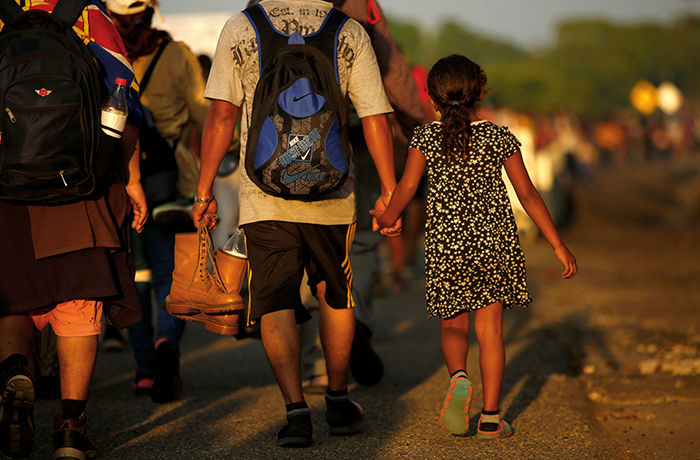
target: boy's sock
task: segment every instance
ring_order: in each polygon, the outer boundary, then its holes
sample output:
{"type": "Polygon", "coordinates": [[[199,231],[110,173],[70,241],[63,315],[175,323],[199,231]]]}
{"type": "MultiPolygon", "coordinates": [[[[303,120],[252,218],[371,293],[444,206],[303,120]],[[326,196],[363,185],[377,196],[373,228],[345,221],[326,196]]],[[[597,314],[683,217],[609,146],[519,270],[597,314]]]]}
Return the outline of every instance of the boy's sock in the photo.
{"type": "Polygon", "coordinates": [[[87,405],[87,401],[85,400],[61,399],[61,414],[63,419],[79,419],[85,411],[87,405]]]}
{"type": "Polygon", "coordinates": [[[307,414],[310,418],[310,410],[307,403],[304,401],[298,402],[285,405],[287,413],[287,418],[294,417],[303,417],[307,414]]]}
{"type": "Polygon", "coordinates": [[[466,371],[467,370],[459,369],[452,374],[451,377],[450,383],[452,383],[456,380],[462,378],[468,379],[468,375],[466,371]]]}
{"type": "Polygon", "coordinates": [[[348,427],[348,432],[343,434],[352,434],[349,432],[354,432],[356,427],[362,418],[362,411],[361,407],[350,400],[347,389],[335,391],[329,389],[326,391],[325,399],[327,407],[326,414],[326,419],[329,425],[333,428],[337,428],[348,427]]]}
{"type": "Polygon", "coordinates": [[[349,395],[347,388],[343,390],[339,390],[335,391],[328,388],[326,394],[332,399],[337,398],[341,399],[344,397],[349,395]]]}
{"type": "Polygon", "coordinates": [[[335,391],[328,389],[325,396],[327,408],[328,411],[334,413],[341,413],[349,411],[355,412],[354,406],[349,397],[349,394],[347,389],[335,391]]]}
{"type": "Polygon", "coordinates": [[[302,433],[311,436],[311,416],[310,409],[305,401],[287,404],[286,405],[286,416],[289,429],[296,434],[302,433]]]}
{"type": "Polygon", "coordinates": [[[482,414],[480,418],[479,430],[484,431],[498,431],[500,425],[500,421],[499,410],[491,411],[482,410],[482,414]]]}
{"type": "Polygon", "coordinates": [[[306,402],[302,401],[286,405],[286,411],[287,424],[278,432],[277,439],[278,445],[285,447],[306,447],[311,445],[312,441],[312,427],[310,410],[306,402]]]}

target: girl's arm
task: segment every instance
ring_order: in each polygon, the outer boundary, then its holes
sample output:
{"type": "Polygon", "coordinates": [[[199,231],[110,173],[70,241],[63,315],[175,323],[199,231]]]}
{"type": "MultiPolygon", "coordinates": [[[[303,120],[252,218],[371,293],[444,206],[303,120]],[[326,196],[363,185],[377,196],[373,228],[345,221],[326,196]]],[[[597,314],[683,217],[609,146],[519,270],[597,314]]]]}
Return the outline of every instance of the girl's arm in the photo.
{"type": "MultiPolygon", "coordinates": [[[[395,223],[400,217],[402,213],[415,194],[425,170],[426,162],[424,154],[419,150],[412,148],[409,151],[407,160],[403,175],[393,193],[389,204],[385,210],[376,207],[369,213],[374,216],[373,223],[373,230],[385,229],[393,227],[395,223]]],[[[401,232],[381,232],[389,236],[397,236],[401,232]]]]}
{"type": "Polygon", "coordinates": [[[521,151],[517,152],[507,159],[505,163],[505,169],[521,204],[527,213],[540,230],[554,250],[555,255],[564,266],[563,278],[567,279],[573,277],[577,272],[577,262],[562,240],[541,197],[533,185],[523,162],[521,151]]]}

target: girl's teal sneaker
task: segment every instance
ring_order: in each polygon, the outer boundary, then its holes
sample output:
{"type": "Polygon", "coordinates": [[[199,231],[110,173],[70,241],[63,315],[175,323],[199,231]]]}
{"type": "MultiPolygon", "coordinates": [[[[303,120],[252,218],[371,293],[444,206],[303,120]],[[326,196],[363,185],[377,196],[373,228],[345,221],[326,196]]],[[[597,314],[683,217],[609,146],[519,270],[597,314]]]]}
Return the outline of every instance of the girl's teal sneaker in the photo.
{"type": "Polygon", "coordinates": [[[513,431],[509,424],[503,420],[499,420],[499,429],[495,431],[483,431],[481,425],[481,418],[480,418],[477,430],[477,439],[484,440],[488,440],[505,438],[511,436],[513,433],[513,431]]]}
{"type": "Polygon", "coordinates": [[[456,378],[450,385],[439,418],[439,425],[448,432],[454,434],[463,434],[467,432],[469,427],[469,413],[473,391],[471,382],[465,378],[456,378]]]}

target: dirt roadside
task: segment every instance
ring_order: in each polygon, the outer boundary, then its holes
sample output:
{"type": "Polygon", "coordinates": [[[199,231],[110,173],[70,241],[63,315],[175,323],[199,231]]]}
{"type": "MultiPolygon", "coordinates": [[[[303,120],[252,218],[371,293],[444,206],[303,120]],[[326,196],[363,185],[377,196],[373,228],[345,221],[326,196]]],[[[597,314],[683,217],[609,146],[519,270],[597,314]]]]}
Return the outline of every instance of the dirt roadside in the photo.
{"type": "Polygon", "coordinates": [[[558,268],[552,264],[552,254],[546,242],[540,239],[525,246],[529,275],[539,297],[548,299],[546,308],[535,308],[538,319],[565,353],[572,371],[585,388],[596,418],[613,443],[630,459],[700,459],[700,316],[697,311],[700,302],[700,154],[684,158],[632,165],[603,171],[589,182],[575,186],[575,220],[562,234],[579,261],[580,273],[572,282],[560,282],[558,268]]]}

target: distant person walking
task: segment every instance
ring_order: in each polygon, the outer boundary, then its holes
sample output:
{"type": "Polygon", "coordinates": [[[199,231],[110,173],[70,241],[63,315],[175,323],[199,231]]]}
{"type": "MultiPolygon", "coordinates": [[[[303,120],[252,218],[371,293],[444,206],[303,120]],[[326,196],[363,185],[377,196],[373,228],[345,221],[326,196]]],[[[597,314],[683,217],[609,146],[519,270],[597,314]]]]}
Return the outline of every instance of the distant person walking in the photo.
{"type": "Polygon", "coordinates": [[[499,418],[499,401],[505,361],[502,327],[503,311],[516,305],[525,306],[531,301],[526,285],[524,256],[519,243],[516,224],[501,173],[504,167],[524,208],[554,249],[554,253],[564,266],[563,278],[572,278],[577,272],[576,260],[561,239],[543,202],[528,176],[519,148],[520,144],[508,129],[475,117],[476,108],[486,91],[487,80],[482,68],[464,56],[452,55],[438,61],[429,72],[428,90],[432,103],[441,116],[441,120],[416,129],[410,144],[406,168],[386,210],[377,209],[371,212],[376,218],[374,229],[390,236],[397,234],[390,229],[415,194],[423,172],[428,171],[428,193],[426,235],[426,288],[428,316],[440,316],[441,346],[451,380],[439,421],[440,425],[450,433],[460,434],[468,431],[472,386],[466,371],[470,311],[474,311],[475,330],[480,348],[480,364],[484,396],[483,407],[477,430],[478,439],[497,439],[512,435],[511,426],[499,418]]]}
{"type": "Polygon", "coordinates": [[[193,123],[202,129],[210,103],[203,96],[205,82],[197,59],[184,42],[173,41],[169,34],[152,26],[153,18],[157,13],[158,1],[106,0],[106,6],[126,46],[128,58],[133,62],[134,70],[140,84],[140,102],[145,113],[140,135],[142,179],[148,204],[154,211],[147,221],[141,235],[134,235],[137,286],[143,309],[143,320],[128,329],[136,362],[136,373],[133,390],[135,394],[149,395],[154,402],[166,403],[179,399],[184,391],[180,371],[180,355],[179,344],[185,331],[185,321],[158,307],[155,331],[152,320],[152,290],[158,306],[162,305],[169,293],[173,280],[172,274],[175,266],[175,234],[190,230],[189,224],[177,219],[164,217],[166,209],[173,210],[178,191],[183,189],[187,178],[183,170],[191,172],[192,189],[198,174],[190,167],[193,160],[184,162],[178,160],[190,156],[185,142],[180,142],[184,133],[189,133],[188,124],[193,123]]]}

